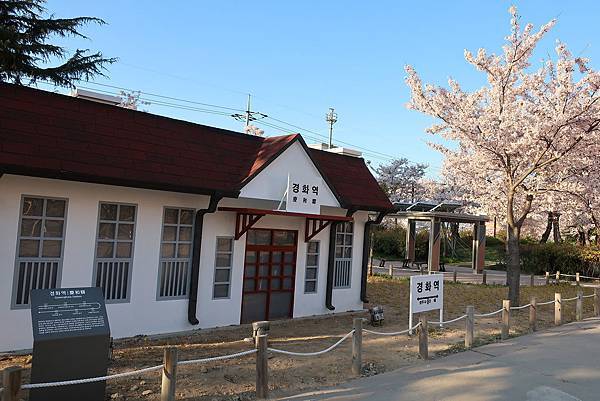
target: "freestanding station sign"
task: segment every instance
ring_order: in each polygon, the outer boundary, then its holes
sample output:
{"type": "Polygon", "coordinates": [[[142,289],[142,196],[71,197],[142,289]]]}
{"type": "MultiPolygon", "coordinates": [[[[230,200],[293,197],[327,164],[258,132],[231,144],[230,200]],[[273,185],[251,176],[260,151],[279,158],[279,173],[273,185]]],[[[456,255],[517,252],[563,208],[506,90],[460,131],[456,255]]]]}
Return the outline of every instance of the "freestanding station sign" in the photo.
{"type": "Polygon", "coordinates": [[[427,275],[415,275],[410,277],[410,292],[409,315],[409,329],[413,327],[413,314],[439,309],[440,322],[443,322],[443,287],[444,281],[443,274],[431,274],[427,275]]]}
{"type": "MultiPolygon", "coordinates": [[[[40,289],[31,291],[31,309],[34,344],[31,374],[31,383],[53,382],[103,376],[107,374],[110,340],[110,330],[102,291],[99,287],[82,288],[40,289]]],[[[30,401],[73,401],[77,400],[96,401],[105,401],[105,380],[100,382],[34,389],[30,393],[30,401]]]]}

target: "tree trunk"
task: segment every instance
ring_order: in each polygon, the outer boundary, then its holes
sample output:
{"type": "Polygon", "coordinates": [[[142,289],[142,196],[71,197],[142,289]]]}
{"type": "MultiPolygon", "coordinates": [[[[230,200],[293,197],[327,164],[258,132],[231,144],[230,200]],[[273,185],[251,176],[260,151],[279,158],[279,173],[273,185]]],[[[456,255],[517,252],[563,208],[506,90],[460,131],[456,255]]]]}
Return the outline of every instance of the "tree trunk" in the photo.
{"type": "Polygon", "coordinates": [[[583,226],[579,225],[577,227],[578,237],[578,241],[580,245],[585,246],[587,242],[586,233],[586,232],[583,226]]]}
{"type": "Polygon", "coordinates": [[[560,213],[553,213],[554,218],[553,225],[553,238],[555,243],[559,243],[562,241],[560,233],[560,228],[559,223],[560,213]]]}
{"type": "Polygon", "coordinates": [[[548,212],[547,221],[547,225],[545,230],[540,240],[540,243],[546,243],[548,240],[552,230],[553,224],[553,214],[552,212],[548,212]]]}
{"type": "Polygon", "coordinates": [[[520,236],[520,227],[513,227],[507,226],[506,258],[507,272],[507,284],[509,287],[509,299],[512,305],[519,305],[520,273],[521,269],[520,262],[520,246],[519,242],[520,236]]]}
{"type": "Polygon", "coordinates": [[[456,245],[458,240],[460,236],[459,229],[459,223],[455,223],[453,222],[451,223],[450,224],[450,233],[452,257],[456,257],[456,245]]]}

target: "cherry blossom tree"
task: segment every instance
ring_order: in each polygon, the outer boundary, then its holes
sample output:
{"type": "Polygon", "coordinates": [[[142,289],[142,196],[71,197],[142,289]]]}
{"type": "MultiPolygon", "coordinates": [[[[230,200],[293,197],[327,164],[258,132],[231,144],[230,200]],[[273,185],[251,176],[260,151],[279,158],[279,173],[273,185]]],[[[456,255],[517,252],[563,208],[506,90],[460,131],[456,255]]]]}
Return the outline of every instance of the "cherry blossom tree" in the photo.
{"type": "Polygon", "coordinates": [[[425,200],[425,189],[421,182],[425,174],[428,164],[412,163],[406,158],[400,158],[392,161],[388,164],[379,166],[375,171],[378,177],[378,181],[383,190],[393,202],[402,201],[416,202],[415,201],[425,200]]]}
{"type": "Polygon", "coordinates": [[[572,56],[563,43],[556,43],[556,58],[545,60],[539,68],[534,68],[530,61],[536,46],[555,24],[554,19],[535,32],[532,23],[521,27],[520,18],[515,7],[510,7],[510,32],[500,54],[489,54],[482,48],[475,54],[465,50],[465,60],[487,77],[487,85],[471,92],[465,90],[453,79],[448,80],[448,87],[424,85],[413,67],[406,66],[406,81],[412,94],[408,107],[436,118],[436,123],[428,129],[429,133],[451,140],[456,146],[433,145],[447,156],[445,164],[470,192],[465,196],[489,208],[503,210],[507,228],[507,282],[509,286],[509,298],[514,305],[519,304],[520,250],[519,241],[523,225],[541,193],[549,190],[564,180],[568,167],[599,155],[590,153],[599,139],[600,109],[600,74],[588,67],[588,60],[572,56]]]}
{"type": "Polygon", "coordinates": [[[121,103],[118,105],[121,107],[134,110],[138,110],[139,107],[143,105],[149,105],[152,103],[141,98],[142,91],[120,91],[121,103]]]}

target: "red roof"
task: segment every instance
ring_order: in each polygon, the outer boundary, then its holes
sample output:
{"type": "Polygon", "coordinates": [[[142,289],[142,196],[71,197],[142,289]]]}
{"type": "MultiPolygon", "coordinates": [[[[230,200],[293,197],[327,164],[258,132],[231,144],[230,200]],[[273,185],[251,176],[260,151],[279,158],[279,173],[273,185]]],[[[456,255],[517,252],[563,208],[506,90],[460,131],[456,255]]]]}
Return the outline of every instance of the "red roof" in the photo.
{"type": "Polygon", "coordinates": [[[191,193],[211,194],[217,192],[229,197],[237,197],[241,188],[290,145],[298,140],[303,145],[344,208],[356,207],[366,210],[387,210],[393,207],[361,159],[307,148],[299,134],[263,138],[103,104],[30,88],[0,82],[0,172],[60,179],[191,193]]]}

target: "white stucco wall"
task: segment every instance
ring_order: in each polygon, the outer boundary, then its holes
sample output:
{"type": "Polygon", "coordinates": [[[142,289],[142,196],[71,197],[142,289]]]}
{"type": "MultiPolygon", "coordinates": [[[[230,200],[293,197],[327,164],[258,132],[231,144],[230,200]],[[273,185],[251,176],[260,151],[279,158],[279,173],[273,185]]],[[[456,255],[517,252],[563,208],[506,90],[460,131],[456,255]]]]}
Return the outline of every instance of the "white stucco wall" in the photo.
{"type": "MultiPolygon", "coordinates": [[[[137,204],[137,213],[130,299],[129,303],[107,304],[112,337],[118,338],[142,334],[157,334],[228,325],[239,324],[241,308],[243,265],[245,250],[245,235],[234,243],[233,266],[230,299],[212,300],[216,236],[234,236],[235,212],[223,212],[207,215],[204,220],[197,314],[200,326],[191,326],[187,320],[187,299],[156,301],[156,295],[163,208],[167,206],[175,207],[206,208],[208,203],[208,196],[184,194],[9,175],[0,176],[0,351],[32,348],[30,309],[11,309],[11,300],[21,195],[60,197],[68,199],[61,287],[91,286],[99,202],[104,201],[137,204]]],[[[324,307],[329,229],[324,229],[315,239],[322,241],[318,277],[318,293],[304,295],[304,277],[306,257],[306,245],[304,241],[304,219],[295,217],[265,216],[255,227],[297,230],[299,238],[294,303],[294,317],[331,313],[324,307]]],[[[337,312],[362,309],[360,298],[360,268],[362,253],[362,235],[367,213],[361,212],[355,214],[352,280],[350,289],[334,289],[333,300],[337,312]]],[[[240,199],[223,199],[219,206],[254,207],[260,202],[240,199]]],[[[328,213],[344,215],[344,209],[328,209],[328,213]]]]}

